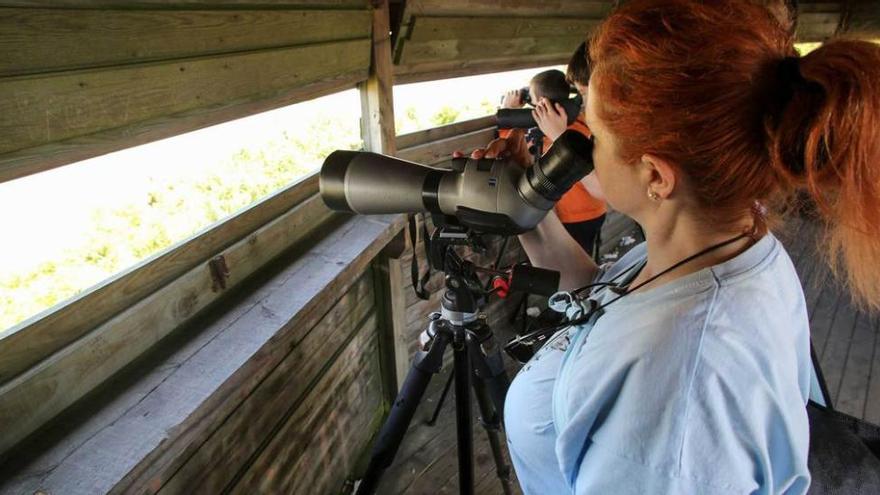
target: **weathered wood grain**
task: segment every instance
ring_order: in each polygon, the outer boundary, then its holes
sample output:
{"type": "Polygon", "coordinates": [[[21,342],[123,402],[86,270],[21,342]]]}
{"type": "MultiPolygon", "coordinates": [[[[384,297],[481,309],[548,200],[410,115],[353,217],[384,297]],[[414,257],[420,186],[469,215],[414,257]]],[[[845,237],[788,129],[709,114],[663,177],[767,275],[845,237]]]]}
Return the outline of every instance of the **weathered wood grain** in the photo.
{"type": "Polygon", "coordinates": [[[612,10],[614,2],[609,1],[550,0],[539,2],[524,0],[411,0],[406,4],[410,15],[433,16],[488,16],[494,19],[498,17],[500,12],[509,17],[538,17],[547,16],[556,17],[563,15],[574,17],[591,17],[598,18],[603,17],[612,10]]]}
{"type": "Polygon", "coordinates": [[[495,118],[493,114],[487,116],[468,120],[401,135],[396,136],[397,149],[401,149],[408,148],[444,139],[455,137],[475,131],[484,129],[495,125],[495,118]]]}
{"type": "Polygon", "coordinates": [[[166,116],[92,134],[50,143],[0,155],[0,183],[108,153],[166,138],[220,123],[326,95],[353,87],[367,77],[367,66],[362,69],[329,77],[317,82],[295,87],[280,94],[252,101],[237,101],[199,108],[171,116],[166,116]]]}
{"type": "Polygon", "coordinates": [[[298,409],[311,407],[303,396],[316,394],[311,388],[317,380],[324,380],[334,369],[326,370],[327,364],[338,360],[337,354],[346,346],[353,335],[358,334],[354,344],[368,345],[375,325],[363,325],[366,319],[374,323],[374,317],[370,317],[375,304],[375,296],[370,277],[362,277],[338,301],[314,328],[293,328],[298,335],[291,343],[292,349],[284,359],[233,412],[217,430],[212,432],[180,469],[173,473],[160,489],[160,493],[221,493],[235,478],[235,473],[248,463],[251,458],[259,453],[262,445],[271,440],[285,418],[298,409]]]}
{"type": "Polygon", "coordinates": [[[867,421],[880,425],[880,337],[876,337],[880,332],[880,316],[872,315],[870,326],[875,334],[875,341],[872,354],[871,365],[869,373],[869,382],[867,387],[863,418],[867,421]]]}
{"type": "Polygon", "coordinates": [[[283,425],[254,461],[229,493],[287,493],[294,494],[339,493],[346,478],[352,474],[355,462],[377,430],[384,412],[376,331],[376,320],[373,316],[358,330],[357,335],[333,363],[309,395],[285,420],[283,425]]]}
{"type": "Polygon", "coordinates": [[[0,121],[0,154],[85,135],[199,108],[239,101],[272,97],[301,85],[365,68],[369,63],[370,39],[364,39],[194,59],[128,66],[109,69],[63,73],[42,77],[16,77],[0,79],[0,115],[14,115],[14,119],[0,121]]]}
{"type": "Polygon", "coordinates": [[[486,53],[480,59],[468,60],[439,61],[419,62],[411,64],[403,63],[395,66],[395,81],[399,84],[403,84],[477,75],[482,74],[565,64],[570,58],[570,53],[559,53],[526,57],[520,57],[484,58],[490,54],[486,53]]]}
{"type": "Polygon", "coordinates": [[[4,9],[0,12],[0,77],[51,71],[79,69],[194,57],[341,40],[360,39],[370,37],[370,13],[365,10],[265,10],[104,10],[4,9]]]}
{"type": "Polygon", "coordinates": [[[515,38],[542,38],[579,37],[583,42],[598,23],[598,19],[587,19],[567,17],[496,18],[489,21],[484,18],[470,17],[416,17],[408,42],[420,42],[436,40],[496,39],[515,38]]]}
{"type": "Polygon", "coordinates": [[[876,331],[873,320],[869,314],[859,312],[856,317],[855,324],[843,373],[837,393],[835,405],[836,409],[858,418],[864,417],[865,412],[872,366],[876,336],[876,331]]]}
{"type": "Polygon", "coordinates": [[[458,39],[423,41],[409,41],[404,45],[400,57],[395,63],[403,65],[411,65],[424,62],[433,63],[439,61],[464,60],[469,61],[511,57],[517,57],[528,59],[533,56],[540,57],[551,55],[570,57],[580,43],[584,41],[585,35],[546,38],[528,37],[493,39],[486,38],[470,39],[458,39]]]}
{"type": "Polygon", "coordinates": [[[476,148],[485,147],[496,135],[497,130],[494,126],[480,130],[471,132],[466,134],[399,150],[397,156],[403,159],[426,165],[432,165],[451,160],[453,151],[460,151],[469,152],[476,148]]]}
{"type": "Polygon", "coordinates": [[[396,151],[394,110],[393,99],[393,68],[391,56],[391,47],[388,0],[381,0],[372,13],[372,55],[370,67],[370,77],[361,85],[362,119],[362,134],[366,150],[384,154],[393,155],[396,151]]]}
{"type": "Polygon", "coordinates": [[[277,8],[282,7],[293,8],[334,9],[365,9],[368,5],[367,0],[179,0],[127,0],[123,2],[116,0],[2,0],[0,7],[64,8],[65,9],[132,9],[155,8],[178,9],[195,8],[206,9],[227,8],[231,9],[254,8],[277,8]]]}

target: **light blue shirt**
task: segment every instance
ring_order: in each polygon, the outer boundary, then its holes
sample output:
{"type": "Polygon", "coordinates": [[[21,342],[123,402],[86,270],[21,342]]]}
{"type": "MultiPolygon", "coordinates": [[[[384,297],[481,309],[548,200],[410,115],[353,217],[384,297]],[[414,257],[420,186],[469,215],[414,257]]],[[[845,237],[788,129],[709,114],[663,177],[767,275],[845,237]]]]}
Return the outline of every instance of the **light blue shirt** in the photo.
{"type": "MultiPolygon", "coordinates": [[[[804,494],[810,483],[807,461],[809,432],[805,406],[810,390],[809,326],[802,289],[791,260],[777,239],[770,234],[733,259],[649,290],[635,292],[611,304],[585,324],[558,332],[520,372],[509,389],[505,409],[505,425],[514,466],[525,495],[588,494],[804,494]]],[[[597,281],[608,281],[628,269],[635,272],[647,256],[642,244],[598,275],[597,281]]],[[[567,294],[562,292],[553,298],[571,316],[578,316],[588,306],[576,300],[564,305],[567,294]]],[[[589,296],[601,303],[617,296],[612,290],[598,289],[589,296]]]]}

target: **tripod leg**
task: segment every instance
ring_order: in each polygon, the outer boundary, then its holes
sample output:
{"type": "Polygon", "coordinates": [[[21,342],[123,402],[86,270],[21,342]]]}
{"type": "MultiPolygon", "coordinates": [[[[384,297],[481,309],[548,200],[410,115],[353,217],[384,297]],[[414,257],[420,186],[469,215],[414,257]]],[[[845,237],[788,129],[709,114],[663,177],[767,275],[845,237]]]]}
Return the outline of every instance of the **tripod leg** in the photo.
{"type": "MultiPolygon", "coordinates": [[[[379,480],[386,469],[391,465],[418,405],[433,375],[440,371],[442,364],[443,354],[449,341],[448,331],[429,331],[429,333],[434,336],[429,348],[416,354],[412,367],[408,373],[374,445],[371,458],[366,472],[357,489],[357,495],[365,495],[375,493],[379,480]]],[[[433,321],[429,324],[436,327],[439,323],[433,321]]]]}
{"type": "Polygon", "coordinates": [[[512,495],[512,481],[510,475],[511,469],[507,462],[502,450],[501,427],[501,422],[500,415],[496,412],[488,393],[484,382],[478,378],[475,378],[473,385],[474,390],[480,412],[480,421],[487,434],[496,467],[497,478],[501,481],[503,490],[506,495],[512,495]]]}
{"type": "Polygon", "coordinates": [[[482,346],[474,339],[468,339],[471,350],[470,356],[472,361],[474,378],[473,386],[480,412],[481,423],[486,431],[495,463],[497,476],[501,483],[505,495],[509,495],[513,493],[511,470],[503,453],[501,434],[503,405],[508,383],[502,360],[490,331],[486,325],[485,329],[489,332],[489,337],[482,346]],[[495,352],[488,356],[482,351],[486,347],[490,349],[494,348],[495,352]]]}
{"type": "Polygon", "coordinates": [[[426,424],[430,426],[433,426],[438,418],[443,405],[454,380],[455,374],[454,373],[450,373],[439,400],[431,417],[426,424]]]}
{"type": "Polygon", "coordinates": [[[453,345],[454,351],[454,367],[457,433],[458,447],[459,481],[460,494],[469,495],[473,493],[474,486],[473,459],[472,414],[470,402],[470,381],[471,369],[469,355],[469,348],[464,331],[456,333],[456,340],[453,345]]]}

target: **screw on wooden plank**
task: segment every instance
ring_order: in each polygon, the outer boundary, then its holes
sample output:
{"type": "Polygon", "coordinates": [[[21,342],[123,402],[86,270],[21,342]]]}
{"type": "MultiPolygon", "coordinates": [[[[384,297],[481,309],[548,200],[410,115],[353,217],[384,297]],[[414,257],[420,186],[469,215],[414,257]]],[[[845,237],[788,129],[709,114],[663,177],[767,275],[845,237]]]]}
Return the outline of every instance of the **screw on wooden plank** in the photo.
{"type": "Polygon", "coordinates": [[[219,255],[209,261],[209,267],[213,283],[212,288],[213,292],[217,292],[226,289],[226,281],[229,277],[229,271],[224,255],[219,255]]]}

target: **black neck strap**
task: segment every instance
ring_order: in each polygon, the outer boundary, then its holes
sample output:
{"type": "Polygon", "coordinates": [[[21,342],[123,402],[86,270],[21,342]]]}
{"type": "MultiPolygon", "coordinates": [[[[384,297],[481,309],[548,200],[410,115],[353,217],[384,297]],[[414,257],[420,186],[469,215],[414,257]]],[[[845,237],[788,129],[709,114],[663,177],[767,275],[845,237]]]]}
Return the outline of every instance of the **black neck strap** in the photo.
{"type": "MultiPolygon", "coordinates": [[[[596,304],[595,300],[591,300],[591,307],[587,313],[579,318],[553,326],[541,328],[516,338],[515,341],[524,341],[555,332],[565,327],[577,325],[587,322],[597,311],[605,308],[611,304],[666,274],[700,257],[745,238],[753,236],[749,233],[744,233],[708,247],[693,255],[689,256],[632,288],[627,288],[615,298],[601,305],[596,304]]],[[[591,287],[604,286],[616,287],[614,282],[630,272],[638,263],[626,269],[608,282],[594,283],[572,291],[577,293],[591,287]]]]}

